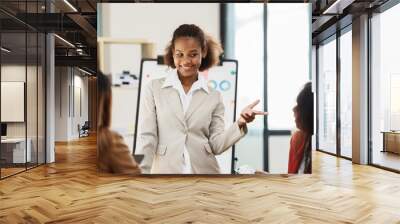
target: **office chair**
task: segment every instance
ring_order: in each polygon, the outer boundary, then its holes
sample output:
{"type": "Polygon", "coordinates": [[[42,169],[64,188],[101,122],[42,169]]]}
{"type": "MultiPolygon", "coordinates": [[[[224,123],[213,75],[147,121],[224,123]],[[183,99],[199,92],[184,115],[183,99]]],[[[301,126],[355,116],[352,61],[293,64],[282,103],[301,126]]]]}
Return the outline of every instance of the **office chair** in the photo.
{"type": "Polygon", "coordinates": [[[89,136],[89,133],[90,125],[89,121],[85,121],[85,122],[82,126],[81,128],[79,124],[78,126],[79,136],[79,138],[81,137],[85,137],[89,136]]]}

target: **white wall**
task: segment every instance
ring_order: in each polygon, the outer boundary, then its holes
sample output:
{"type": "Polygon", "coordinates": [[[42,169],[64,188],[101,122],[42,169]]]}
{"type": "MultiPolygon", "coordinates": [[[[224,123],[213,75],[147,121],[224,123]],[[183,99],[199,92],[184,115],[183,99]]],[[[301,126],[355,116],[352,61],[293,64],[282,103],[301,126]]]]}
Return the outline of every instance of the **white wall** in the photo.
{"type": "Polygon", "coordinates": [[[68,127],[67,122],[68,116],[68,102],[69,98],[68,93],[69,78],[68,73],[68,67],[56,67],[55,70],[55,141],[68,141],[68,127]]]}
{"type": "Polygon", "coordinates": [[[83,125],[88,119],[88,78],[82,74],[79,70],[69,67],[56,67],[55,72],[56,73],[55,80],[55,141],[67,141],[79,138],[78,137],[78,124],[83,125]],[[82,108],[82,115],[80,112],[80,105],[82,108]]]}
{"type": "MultiPolygon", "coordinates": [[[[155,45],[157,55],[162,55],[167,44],[172,38],[173,31],[180,25],[186,23],[192,23],[201,27],[205,32],[210,34],[215,38],[220,39],[219,30],[220,32],[219,8],[219,4],[215,3],[208,4],[180,3],[171,3],[167,4],[159,3],[150,4],[142,3],[136,3],[132,4],[124,3],[102,3],[100,6],[102,15],[98,15],[101,17],[101,24],[98,25],[102,31],[102,37],[125,38],[132,38],[143,39],[155,43],[155,45]]],[[[135,74],[139,74],[140,70],[140,64],[141,56],[139,46],[123,46],[119,45],[109,52],[106,50],[105,55],[108,55],[112,63],[108,64],[109,72],[117,72],[121,73],[125,68],[135,74]]]]}
{"type": "Polygon", "coordinates": [[[134,132],[136,119],[136,109],[132,110],[132,105],[137,105],[138,83],[134,83],[136,84],[126,87],[112,87],[112,108],[111,129],[120,133],[123,137],[130,150],[133,151],[134,132]]]}
{"type": "Polygon", "coordinates": [[[79,133],[77,128],[78,124],[83,125],[85,121],[88,121],[88,77],[86,76],[81,76],[84,74],[79,71],[75,69],[74,72],[74,80],[73,84],[74,88],[73,96],[72,97],[74,100],[73,104],[70,104],[75,106],[71,109],[75,113],[72,113],[73,120],[72,118],[72,128],[71,133],[74,138],[78,137],[79,133]]]}
{"type": "MultiPolygon", "coordinates": [[[[32,66],[29,66],[25,67],[25,65],[2,65],[1,68],[1,81],[13,81],[24,82],[26,83],[25,77],[26,75],[26,71],[30,74],[33,72],[37,73],[36,72],[36,68],[32,66]]],[[[10,137],[25,137],[25,122],[12,122],[7,124],[7,136],[10,137]]],[[[26,96],[31,97],[36,96],[36,88],[33,93],[28,92],[26,96]]],[[[1,108],[1,110],[7,110],[7,108],[1,108]]],[[[32,117],[28,117],[29,122],[31,118],[32,117]]],[[[28,100],[29,102],[32,100],[28,100]]]]}

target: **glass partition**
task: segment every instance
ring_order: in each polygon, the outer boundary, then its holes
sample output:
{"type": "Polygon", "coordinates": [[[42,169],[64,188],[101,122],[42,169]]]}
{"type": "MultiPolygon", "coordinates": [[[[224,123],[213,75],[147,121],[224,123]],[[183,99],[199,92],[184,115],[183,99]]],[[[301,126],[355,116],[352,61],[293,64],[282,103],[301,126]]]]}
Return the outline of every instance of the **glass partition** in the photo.
{"type": "Polygon", "coordinates": [[[318,149],[324,151],[331,153],[336,154],[336,129],[337,131],[336,118],[336,79],[336,34],[318,46],[318,91],[319,96],[318,111],[319,114],[318,119],[318,149]]]}
{"type": "Polygon", "coordinates": [[[26,32],[3,32],[1,35],[1,45],[2,49],[1,54],[1,102],[0,111],[1,109],[2,137],[1,142],[2,178],[26,170],[26,161],[30,162],[31,155],[26,139],[26,83],[27,68],[26,64],[27,56],[26,40],[26,32]]]}
{"type": "Polygon", "coordinates": [[[372,143],[372,164],[400,171],[400,106],[399,102],[400,96],[400,63],[397,61],[400,56],[400,34],[397,29],[400,18],[400,5],[396,5],[382,13],[373,15],[371,19],[372,60],[371,85],[371,110],[370,112],[372,124],[370,125],[371,129],[372,143]]]}
{"type": "MultiPolygon", "coordinates": [[[[45,46],[46,42],[44,34],[32,27],[18,20],[9,14],[0,12],[0,39],[1,53],[0,62],[1,70],[0,77],[1,103],[0,107],[1,115],[0,173],[0,178],[4,178],[41,164],[45,163],[45,61],[46,57],[45,46]]],[[[0,7],[14,9],[17,17],[24,16],[24,13],[40,13],[44,12],[44,1],[33,1],[29,2],[25,1],[1,1],[0,7]]]]}
{"type": "MultiPolygon", "coordinates": [[[[236,118],[240,113],[242,108],[251,103],[252,100],[261,99],[257,108],[261,109],[264,107],[263,102],[263,94],[264,90],[263,85],[264,80],[263,75],[264,71],[263,66],[263,50],[264,46],[263,39],[263,32],[264,4],[233,4],[234,16],[235,29],[234,40],[234,58],[239,61],[238,81],[237,86],[238,92],[236,118]]],[[[264,167],[263,154],[264,156],[263,143],[263,132],[264,124],[263,117],[257,117],[253,124],[249,125],[248,135],[235,145],[236,168],[244,166],[249,166],[263,171],[264,167]]]]}
{"type": "Polygon", "coordinates": [[[26,101],[27,107],[26,106],[27,114],[27,149],[31,152],[27,155],[30,157],[27,162],[27,168],[33,167],[37,165],[38,155],[37,151],[38,149],[37,133],[38,119],[37,120],[38,113],[37,109],[38,101],[37,103],[38,93],[37,83],[38,75],[38,65],[37,67],[38,59],[38,51],[37,47],[38,43],[38,36],[36,32],[28,32],[27,35],[27,83],[27,97],[26,101]]]}
{"type": "Polygon", "coordinates": [[[340,149],[341,155],[348,158],[352,158],[352,37],[351,26],[349,26],[340,37],[340,123],[340,145],[341,143],[340,149]]]}

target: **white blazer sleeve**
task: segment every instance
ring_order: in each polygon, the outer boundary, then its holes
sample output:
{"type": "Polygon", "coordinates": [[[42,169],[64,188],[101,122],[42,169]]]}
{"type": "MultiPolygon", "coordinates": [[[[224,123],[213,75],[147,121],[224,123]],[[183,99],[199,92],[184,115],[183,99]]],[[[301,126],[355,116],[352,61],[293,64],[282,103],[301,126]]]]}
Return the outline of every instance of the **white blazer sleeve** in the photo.
{"type": "Polygon", "coordinates": [[[140,165],[140,167],[143,173],[150,173],[150,171],[152,164],[157,145],[158,145],[158,136],[157,119],[156,110],[153,93],[152,86],[152,81],[144,87],[141,98],[140,106],[140,110],[141,122],[139,123],[141,130],[139,134],[140,147],[142,147],[142,151],[144,154],[144,158],[140,165]]]}
{"type": "Polygon", "coordinates": [[[212,114],[212,118],[210,126],[210,134],[209,143],[214,154],[217,155],[221,154],[242,138],[247,132],[247,127],[240,129],[237,122],[233,123],[227,130],[225,130],[224,117],[224,106],[221,94],[219,94],[219,101],[217,106],[212,114]]]}

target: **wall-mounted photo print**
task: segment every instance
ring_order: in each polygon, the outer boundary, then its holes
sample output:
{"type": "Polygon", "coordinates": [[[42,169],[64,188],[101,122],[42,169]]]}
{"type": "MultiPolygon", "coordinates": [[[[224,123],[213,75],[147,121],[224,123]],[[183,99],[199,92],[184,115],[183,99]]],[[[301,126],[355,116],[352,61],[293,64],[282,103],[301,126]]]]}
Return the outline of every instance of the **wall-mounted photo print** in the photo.
{"type": "Polygon", "coordinates": [[[156,3],[103,3],[98,5],[98,54],[100,75],[98,84],[99,92],[98,166],[101,171],[119,173],[164,174],[259,174],[311,173],[311,137],[313,133],[313,98],[310,67],[311,59],[311,7],[309,3],[284,4],[242,3],[199,3],[195,4],[173,3],[164,4],[156,3]]]}

